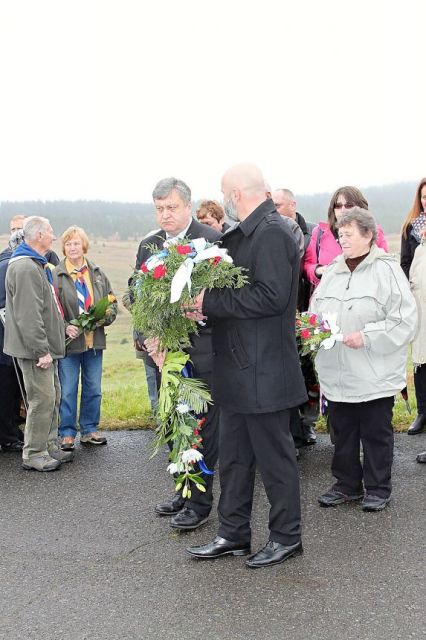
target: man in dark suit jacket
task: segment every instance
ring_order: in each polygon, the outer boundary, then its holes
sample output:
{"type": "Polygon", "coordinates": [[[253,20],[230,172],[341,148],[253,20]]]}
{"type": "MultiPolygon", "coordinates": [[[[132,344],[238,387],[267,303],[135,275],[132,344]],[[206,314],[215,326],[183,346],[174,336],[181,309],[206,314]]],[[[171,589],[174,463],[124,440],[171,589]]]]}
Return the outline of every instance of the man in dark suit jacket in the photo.
{"type": "Polygon", "coordinates": [[[295,449],[289,429],[290,409],[303,403],[307,397],[300,367],[295,338],[295,320],[299,267],[298,250],[291,233],[281,219],[271,199],[265,199],[264,179],[258,168],[252,165],[237,165],[224,175],[222,182],[226,213],[232,218],[236,214],[240,222],[223,236],[222,241],[237,265],[247,269],[249,284],[241,289],[203,291],[194,301],[194,309],[213,323],[213,399],[220,407],[220,438],[219,449],[221,492],[218,510],[220,524],[217,537],[208,544],[186,549],[193,557],[212,558],[228,554],[245,555],[250,552],[251,529],[250,524],[256,464],[259,468],[271,507],[269,519],[270,537],[266,546],[246,562],[250,568],[274,565],[302,552],[299,485],[295,449]]]}
{"type": "MultiPolygon", "coordinates": [[[[147,245],[154,245],[161,249],[165,239],[177,237],[202,238],[214,242],[220,239],[221,234],[191,217],[191,191],[183,181],[172,178],[167,178],[160,181],[153,190],[153,198],[160,231],[142,241],[138,250],[135,269],[140,269],[141,264],[147,260],[151,254],[147,245]]],[[[172,498],[156,505],[155,510],[159,516],[172,516],[170,523],[173,528],[184,530],[194,529],[207,521],[212,505],[213,497],[212,492],[213,476],[206,475],[205,494],[193,486],[191,498],[185,500],[180,493],[176,493],[172,498]]],[[[211,388],[212,351],[211,340],[211,328],[202,328],[198,336],[192,336],[192,347],[187,350],[193,364],[194,376],[202,380],[211,388]]],[[[218,408],[210,405],[202,430],[203,446],[202,452],[207,467],[213,470],[218,458],[218,408]]],[[[138,342],[143,343],[145,338],[141,337],[138,342]]],[[[149,365],[156,366],[151,359],[149,365]]]]}

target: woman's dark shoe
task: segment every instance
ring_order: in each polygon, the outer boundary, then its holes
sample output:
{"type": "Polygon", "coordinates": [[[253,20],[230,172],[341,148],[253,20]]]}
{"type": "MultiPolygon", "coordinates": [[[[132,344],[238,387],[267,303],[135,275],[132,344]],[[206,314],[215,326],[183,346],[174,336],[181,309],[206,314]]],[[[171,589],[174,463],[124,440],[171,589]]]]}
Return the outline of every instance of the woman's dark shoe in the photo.
{"type": "Polygon", "coordinates": [[[407,431],[408,435],[416,435],[423,432],[426,427],[426,416],[423,414],[418,414],[417,416],[407,431]]]}
{"type": "Polygon", "coordinates": [[[259,568],[279,564],[294,556],[303,554],[303,549],[301,541],[293,545],[288,546],[270,540],[262,549],[246,561],[246,565],[250,568],[259,568]]]}
{"type": "Polygon", "coordinates": [[[364,497],[364,493],[362,492],[354,494],[345,494],[333,488],[332,488],[318,498],[320,505],[324,507],[328,507],[335,506],[348,502],[356,501],[364,497]]]}
{"type": "Polygon", "coordinates": [[[391,498],[383,498],[378,496],[372,495],[367,494],[364,498],[361,504],[363,511],[380,511],[384,509],[389,502],[391,498]]]}
{"type": "Polygon", "coordinates": [[[426,463],[426,451],[424,451],[417,455],[416,459],[418,463],[426,463]]]}
{"type": "Polygon", "coordinates": [[[240,543],[227,540],[217,535],[212,541],[204,545],[190,547],[185,550],[191,556],[203,559],[212,559],[227,555],[241,556],[250,554],[250,543],[240,543]]]}

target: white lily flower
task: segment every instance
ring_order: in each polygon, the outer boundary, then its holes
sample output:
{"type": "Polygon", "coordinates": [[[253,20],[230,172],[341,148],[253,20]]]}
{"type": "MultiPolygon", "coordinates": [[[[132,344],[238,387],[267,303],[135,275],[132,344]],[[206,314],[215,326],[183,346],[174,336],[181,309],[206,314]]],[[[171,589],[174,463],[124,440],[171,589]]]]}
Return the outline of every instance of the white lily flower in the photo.
{"type": "Polygon", "coordinates": [[[183,451],[181,455],[182,461],[185,464],[191,464],[203,459],[203,455],[201,452],[196,449],[190,449],[183,451]]]}
{"type": "Polygon", "coordinates": [[[171,462],[167,468],[167,471],[172,475],[176,473],[179,473],[180,470],[178,466],[175,462],[171,462]]]}
{"type": "Polygon", "coordinates": [[[186,403],[180,403],[176,405],[176,411],[180,413],[181,414],[185,414],[189,412],[190,410],[190,408],[188,404],[186,403]]]}

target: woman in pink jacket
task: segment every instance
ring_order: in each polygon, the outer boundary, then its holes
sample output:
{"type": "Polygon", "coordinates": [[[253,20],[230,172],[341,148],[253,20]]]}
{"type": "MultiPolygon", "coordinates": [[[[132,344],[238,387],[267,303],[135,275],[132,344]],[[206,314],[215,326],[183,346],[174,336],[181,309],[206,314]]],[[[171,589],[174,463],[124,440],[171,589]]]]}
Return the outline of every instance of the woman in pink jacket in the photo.
{"type": "MultiPolygon", "coordinates": [[[[310,242],[305,253],[303,270],[306,277],[315,288],[318,285],[321,277],[327,267],[342,251],[338,240],[338,236],[336,226],[336,222],[345,211],[355,206],[368,210],[368,203],[360,190],[355,187],[349,186],[345,186],[338,189],[333,195],[331,199],[328,211],[328,218],[327,222],[320,222],[313,230],[310,242]]],[[[387,252],[388,250],[388,245],[381,227],[377,224],[377,237],[376,244],[387,252]]]]}

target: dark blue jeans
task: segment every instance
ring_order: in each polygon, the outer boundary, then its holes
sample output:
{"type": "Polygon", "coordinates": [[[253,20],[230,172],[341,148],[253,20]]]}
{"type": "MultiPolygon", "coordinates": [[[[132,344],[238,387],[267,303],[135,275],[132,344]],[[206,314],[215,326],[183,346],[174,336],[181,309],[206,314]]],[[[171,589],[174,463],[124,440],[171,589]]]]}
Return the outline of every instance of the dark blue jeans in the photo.
{"type": "Polygon", "coordinates": [[[98,426],[100,417],[102,368],[103,351],[90,349],[82,353],[70,354],[63,359],[59,361],[59,376],[61,385],[60,422],[59,433],[60,437],[75,437],[77,430],[77,400],[79,379],[81,374],[81,385],[80,408],[78,421],[81,435],[85,435],[96,431],[98,426]]]}

